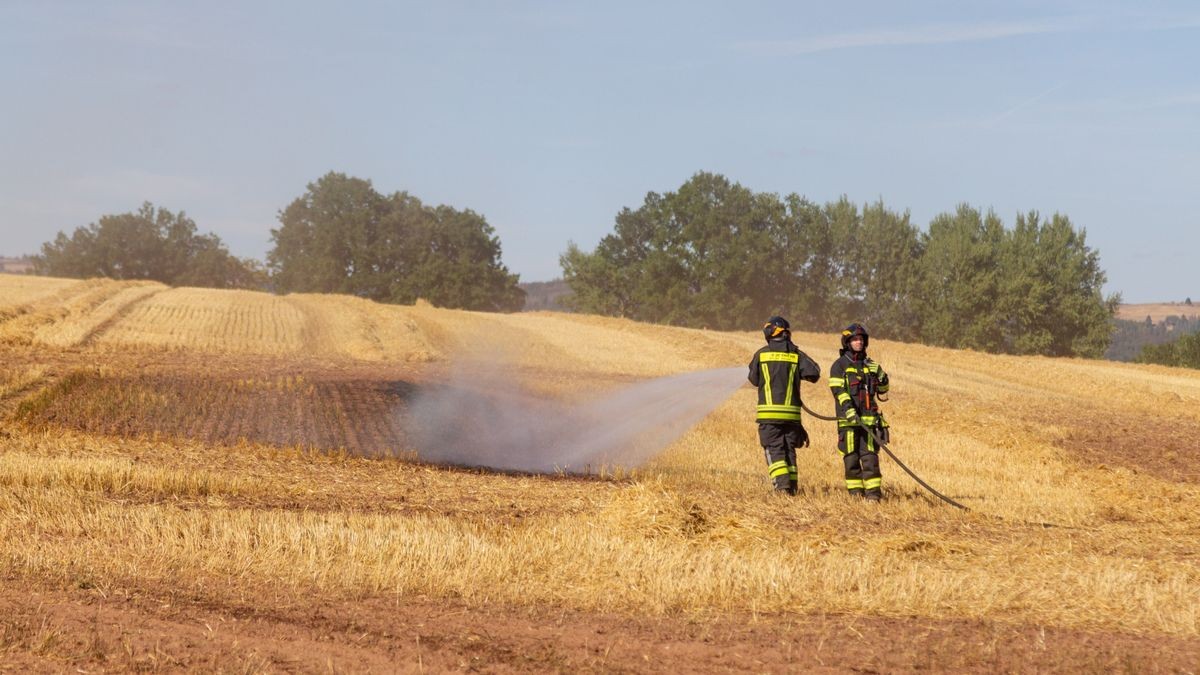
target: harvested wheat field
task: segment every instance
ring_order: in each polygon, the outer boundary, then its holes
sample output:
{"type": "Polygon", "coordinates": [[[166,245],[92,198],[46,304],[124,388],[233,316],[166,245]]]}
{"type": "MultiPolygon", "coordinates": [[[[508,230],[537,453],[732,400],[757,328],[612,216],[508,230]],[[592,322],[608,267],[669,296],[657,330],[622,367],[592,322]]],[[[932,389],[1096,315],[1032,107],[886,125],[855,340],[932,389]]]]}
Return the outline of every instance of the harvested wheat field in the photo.
{"type": "MultiPolygon", "coordinates": [[[[492,462],[498,449],[519,454],[521,438],[497,438],[512,410],[526,411],[531,428],[605,406],[606,398],[664,376],[745,365],[761,340],[757,332],[719,333],[556,313],[500,315],[372,303],[349,297],[170,288],[150,283],[0,277],[0,671],[370,672],[1047,671],[1195,672],[1200,666],[1200,477],[1194,439],[1200,436],[1200,372],[1094,361],[994,356],[872,340],[872,354],[892,376],[893,450],[929,483],[971,509],[960,511],[934,499],[885,457],[883,505],[856,502],[844,495],[832,426],[810,418],[811,447],[800,450],[800,496],[771,496],[753,419],[754,391],[734,381],[695,425],[638,464],[533,473],[492,462]],[[432,463],[438,439],[445,439],[450,462],[432,463]],[[451,403],[435,415],[424,405],[432,399],[451,403]],[[470,468],[472,456],[505,471],[470,468]]],[[[799,333],[795,339],[827,372],[838,336],[799,333]]],[[[833,402],[823,381],[806,389],[809,407],[829,414],[833,402]]]]}

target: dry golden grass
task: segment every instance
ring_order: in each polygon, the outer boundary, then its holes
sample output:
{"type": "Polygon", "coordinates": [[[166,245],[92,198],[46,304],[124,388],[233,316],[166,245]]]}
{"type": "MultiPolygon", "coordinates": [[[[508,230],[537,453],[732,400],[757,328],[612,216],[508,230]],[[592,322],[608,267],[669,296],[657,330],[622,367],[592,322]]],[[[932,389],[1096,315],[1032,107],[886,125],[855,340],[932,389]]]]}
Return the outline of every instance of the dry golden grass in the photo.
{"type": "Polygon", "coordinates": [[[546,312],[511,314],[495,314],[438,309],[418,306],[409,310],[424,332],[440,338],[450,353],[467,355],[481,350],[514,365],[544,369],[547,363],[574,372],[608,376],[653,377],[724,365],[735,365],[746,359],[745,347],[750,344],[745,337],[688,329],[662,327],[625,320],[546,312]]]}
{"type": "MultiPolygon", "coordinates": [[[[1195,635],[1198,625],[1195,603],[1184,602],[1198,581],[1194,562],[1188,564],[1178,538],[1195,528],[1195,517],[1150,531],[1136,523],[1087,523],[1089,505],[1061,500],[1088,529],[1078,532],[995,521],[983,514],[959,514],[916,498],[915,491],[903,487],[886,509],[868,511],[838,494],[817,493],[784,503],[764,493],[753,446],[709,483],[652,469],[634,482],[617,484],[451,473],[401,465],[370,466],[363,459],[323,459],[315,469],[296,457],[272,459],[264,448],[253,449],[255,471],[272,479],[246,478],[236,468],[174,469],[156,465],[171,449],[144,442],[126,450],[104,446],[99,457],[75,448],[59,455],[66,438],[56,438],[51,453],[7,451],[0,461],[0,549],[8,568],[41,576],[70,575],[96,584],[177,579],[189,584],[263,583],[351,596],[388,593],[454,596],[477,602],[552,603],[587,609],[652,612],[799,611],[990,618],[1195,635]],[[391,503],[443,500],[445,507],[398,513],[374,512],[362,502],[339,505],[338,492],[366,490],[391,503]],[[278,508],[310,489],[322,489],[331,500],[323,510],[278,508]],[[513,509],[535,512],[516,521],[498,517],[513,509]],[[328,476],[341,476],[341,485],[326,485],[328,476]],[[469,494],[475,509],[458,503],[469,494]]],[[[726,443],[708,444],[743,418],[740,402],[725,407],[671,451],[729,454],[726,443]]],[[[976,480],[979,489],[1012,499],[1029,498],[1007,480],[976,480]]],[[[806,461],[805,486],[830,482],[806,461]]],[[[240,450],[213,448],[211,453],[236,453],[240,450]]]]}
{"type": "Polygon", "coordinates": [[[98,330],[132,305],[166,288],[154,282],[132,281],[121,282],[101,279],[64,283],[61,279],[42,279],[46,285],[45,291],[29,302],[10,306],[0,312],[0,343],[65,347],[77,346],[92,337],[98,330]]]}
{"type": "Polygon", "coordinates": [[[162,286],[155,284],[142,284],[135,282],[126,282],[130,285],[124,285],[110,295],[105,294],[98,304],[81,306],[63,318],[53,323],[41,326],[34,332],[33,341],[38,344],[54,347],[71,347],[80,345],[130,307],[164,290],[162,286]]]}
{"type": "Polygon", "coordinates": [[[25,366],[11,369],[7,369],[0,373],[0,400],[4,399],[19,393],[40,381],[46,374],[45,368],[38,366],[25,366]]]}
{"type": "Polygon", "coordinates": [[[350,296],[306,294],[288,295],[289,300],[301,308],[310,319],[306,348],[307,353],[334,355],[365,361],[427,362],[441,359],[443,354],[420,329],[412,317],[412,308],[381,304],[350,296]]]}
{"type": "Polygon", "coordinates": [[[141,303],[96,339],[99,343],[110,347],[139,346],[219,352],[286,355],[299,353],[304,347],[307,318],[302,310],[285,298],[249,291],[176,288],[161,293],[141,303]]]}
{"type": "MultiPolygon", "coordinates": [[[[0,435],[0,560],[9,573],[116,587],[154,581],[199,588],[281,587],[350,598],[389,593],[621,612],[676,613],[791,612],[992,619],[1016,623],[1200,636],[1200,558],[1200,485],[1159,478],[1149,457],[1144,470],[1084,463],[1064,449],[1096,420],[1115,417],[1200,425],[1200,372],[1089,361],[981,355],[876,340],[871,351],[894,378],[888,409],[896,452],[930,483],[973,508],[965,514],[930,499],[889,460],[883,462],[888,500],[879,508],[852,501],[843,494],[832,428],[811,420],[812,447],[800,451],[800,497],[786,500],[770,495],[753,422],[753,391],[746,386],[653,461],[624,480],[585,480],[476,473],[251,444],[223,447],[182,440],[132,440],[12,427],[0,435]]],[[[109,349],[132,345],[317,355],[369,362],[455,360],[470,349],[513,360],[524,372],[546,363],[564,368],[574,387],[745,363],[760,341],[754,333],[721,334],[559,314],[495,315],[418,307],[380,307],[352,298],[264,295],[178,289],[149,296],[91,339],[109,349]]],[[[797,334],[795,339],[827,370],[837,336],[797,334]]],[[[826,413],[833,403],[823,380],[804,389],[811,407],[826,413]]],[[[4,381],[34,381],[42,375],[21,370],[4,381]]]]}
{"type": "Polygon", "coordinates": [[[41,277],[37,276],[9,274],[0,274],[0,311],[15,306],[30,303],[70,286],[77,284],[76,280],[41,277]]]}

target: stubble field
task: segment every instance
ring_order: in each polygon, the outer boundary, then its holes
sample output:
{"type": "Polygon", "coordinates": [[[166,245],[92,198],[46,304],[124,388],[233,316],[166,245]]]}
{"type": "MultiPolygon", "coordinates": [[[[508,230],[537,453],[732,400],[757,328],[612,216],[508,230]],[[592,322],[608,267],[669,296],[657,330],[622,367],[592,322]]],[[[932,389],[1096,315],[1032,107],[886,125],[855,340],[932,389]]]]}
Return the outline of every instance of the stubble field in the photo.
{"type": "MultiPolygon", "coordinates": [[[[1200,432],[1200,375],[1190,371],[1093,361],[993,356],[872,340],[872,355],[890,372],[894,451],[929,482],[972,509],[963,513],[932,499],[884,458],[885,504],[855,503],[843,494],[832,428],[809,419],[812,446],[799,452],[801,494],[793,500],[771,496],[753,422],[754,392],[745,386],[647,465],[598,477],[499,473],[421,463],[410,437],[413,398],[488,366],[520,385],[524,396],[582,404],[646,378],[744,364],[762,340],[757,334],[676,329],[594,317],[546,313],[503,315],[380,305],[349,297],[174,289],[148,283],[0,277],[0,669],[61,671],[195,670],[253,672],[476,670],[513,671],[1109,670],[1194,672],[1200,662],[1200,481],[1194,440],[1200,432]]],[[[794,340],[828,370],[837,336],[798,333],[794,340]]],[[[823,380],[805,389],[809,406],[828,414],[833,403],[823,380]]],[[[483,404],[508,392],[484,386],[471,394],[483,404]]]]}

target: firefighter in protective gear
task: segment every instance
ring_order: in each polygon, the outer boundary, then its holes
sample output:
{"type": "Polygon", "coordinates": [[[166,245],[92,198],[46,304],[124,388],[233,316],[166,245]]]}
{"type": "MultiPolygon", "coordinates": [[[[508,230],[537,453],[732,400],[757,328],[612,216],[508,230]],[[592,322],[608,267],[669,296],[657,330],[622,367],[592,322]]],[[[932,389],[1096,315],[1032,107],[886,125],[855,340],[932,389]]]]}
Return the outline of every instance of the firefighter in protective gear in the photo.
{"type": "Polygon", "coordinates": [[[865,496],[868,500],[877,501],[881,499],[881,476],[876,435],[886,443],[888,439],[888,426],[878,408],[878,396],[887,394],[889,387],[888,376],[879,365],[867,357],[868,334],[864,326],[855,322],[841,332],[841,355],[830,368],[829,385],[836,403],[838,418],[838,448],[843,456],[846,486],[851,496],[865,496]]]}
{"type": "Polygon", "coordinates": [[[797,486],[796,448],[808,445],[808,436],[801,422],[800,384],[802,380],[817,382],[820,372],[820,367],[790,340],[790,325],[783,317],[773,316],[762,326],[767,345],[757,351],[749,363],[748,381],[758,388],[757,418],[760,442],[763,447],[770,475],[777,493],[795,495],[797,486]]]}

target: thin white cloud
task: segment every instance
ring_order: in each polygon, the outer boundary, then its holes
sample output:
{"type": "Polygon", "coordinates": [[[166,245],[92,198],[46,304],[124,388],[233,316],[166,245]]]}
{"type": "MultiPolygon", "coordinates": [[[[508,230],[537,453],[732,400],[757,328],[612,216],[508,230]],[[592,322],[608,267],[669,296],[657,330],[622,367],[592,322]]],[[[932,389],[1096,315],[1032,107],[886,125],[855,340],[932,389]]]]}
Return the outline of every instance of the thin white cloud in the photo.
{"type": "Polygon", "coordinates": [[[1004,111],[984,121],[983,126],[989,127],[994,126],[1000,122],[1026,108],[1043,99],[1066,86],[1067,82],[1062,82],[1034,96],[1028,98],[1004,111]]]}
{"type": "Polygon", "coordinates": [[[1100,29],[1157,31],[1200,27],[1200,17],[1147,15],[1101,17],[1086,15],[1012,21],[993,21],[969,23],[938,23],[899,28],[891,28],[808,36],[785,40],[753,40],[734,43],[734,48],[748,52],[772,55],[795,55],[847,49],[900,46],[912,46],[987,41],[1030,35],[1066,33],[1100,29]]]}
{"type": "Polygon", "coordinates": [[[787,40],[760,40],[735,43],[737,48],[747,51],[779,55],[807,54],[833,50],[874,47],[923,45],[992,40],[1026,35],[1067,32],[1081,30],[1087,23],[1085,19],[1067,18],[1033,21],[997,22],[962,24],[934,24],[896,29],[884,29],[813,36],[787,40]]]}

